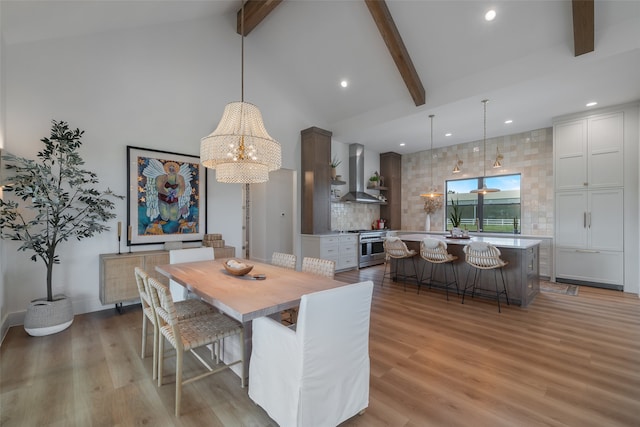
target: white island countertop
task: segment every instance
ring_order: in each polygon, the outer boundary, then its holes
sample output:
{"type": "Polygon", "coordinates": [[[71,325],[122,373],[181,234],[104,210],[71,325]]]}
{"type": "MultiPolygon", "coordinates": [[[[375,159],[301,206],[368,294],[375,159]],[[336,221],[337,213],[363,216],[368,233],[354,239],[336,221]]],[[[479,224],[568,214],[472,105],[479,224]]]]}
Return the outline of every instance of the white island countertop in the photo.
{"type": "Polygon", "coordinates": [[[405,241],[413,241],[417,242],[422,241],[425,237],[430,237],[442,240],[450,244],[465,245],[471,242],[484,242],[495,246],[499,248],[520,249],[525,249],[541,244],[541,240],[519,238],[501,237],[495,237],[473,236],[467,239],[459,239],[446,237],[445,235],[427,234],[404,234],[398,233],[397,237],[405,241]]]}

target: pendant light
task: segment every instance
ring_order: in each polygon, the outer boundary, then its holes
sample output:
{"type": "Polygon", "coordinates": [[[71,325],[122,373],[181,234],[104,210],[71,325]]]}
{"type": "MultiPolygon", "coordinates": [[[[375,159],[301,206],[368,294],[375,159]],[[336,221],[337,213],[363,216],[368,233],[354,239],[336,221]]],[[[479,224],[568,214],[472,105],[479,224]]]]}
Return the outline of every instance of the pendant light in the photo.
{"type": "Polygon", "coordinates": [[[489,100],[487,99],[480,101],[483,103],[484,111],[483,146],[483,184],[482,188],[474,189],[469,192],[475,194],[479,193],[481,194],[485,194],[493,192],[499,192],[500,190],[496,188],[487,188],[486,183],[486,122],[486,106],[489,100]]]}
{"type": "Polygon", "coordinates": [[[264,125],[261,114],[257,106],[244,101],[244,1],[241,10],[241,101],[227,104],[217,128],[209,135],[201,139],[200,160],[205,167],[216,170],[216,181],[226,183],[240,183],[249,184],[266,182],[269,178],[269,172],[281,168],[281,145],[269,135],[264,125]]]}
{"type": "Polygon", "coordinates": [[[431,144],[429,154],[429,165],[431,176],[431,185],[426,193],[419,195],[422,197],[426,197],[433,198],[443,196],[443,193],[437,191],[436,186],[432,183],[434,183],[433,178],[433,168],[432,164],[433,154],[433,120],[434,114],[429,115],[431,126],[431,144]]]}

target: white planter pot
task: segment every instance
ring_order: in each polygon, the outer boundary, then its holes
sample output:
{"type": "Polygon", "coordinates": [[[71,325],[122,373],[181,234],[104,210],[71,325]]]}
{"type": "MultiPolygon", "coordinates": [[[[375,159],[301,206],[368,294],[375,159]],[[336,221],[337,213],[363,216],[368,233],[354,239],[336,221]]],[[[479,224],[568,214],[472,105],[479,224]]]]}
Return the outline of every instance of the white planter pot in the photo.
{"type": "Polygon", "coordinates": [[[43,336],[53,334],[61,331],[67,328],[72,324],[74,316],[70,299],[63,295],[56,295],[53,302],[45,299],[38,299],[31,302],[28,307],[25,317],[24,328],[27,333],[32,336],[43,336]]]}

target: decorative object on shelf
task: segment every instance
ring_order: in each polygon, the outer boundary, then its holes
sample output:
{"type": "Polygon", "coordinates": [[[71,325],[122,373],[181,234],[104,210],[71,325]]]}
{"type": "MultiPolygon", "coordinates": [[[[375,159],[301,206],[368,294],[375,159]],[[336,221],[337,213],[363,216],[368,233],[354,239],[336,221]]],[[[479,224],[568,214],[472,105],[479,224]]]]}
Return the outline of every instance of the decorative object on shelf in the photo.
{"type": "Polygon", "coordinates": [[[380,177],[377,171],[369,178],[370,186],[373,187],[378,187],[379,185],[380,177]]]}
{"type": "Polygon", "coordinates": [[[201,139],[200,160],[203,166],[216,170],[216,181],[226,183],[242,183],[246,184],[267,182],[269,178],[269,172],[280,169],[281,165],[281,145],[267,133],[261,114],[257,106],[244,101],[244,40],[245,36],[244,25],[244,1],[241,10],[241,101],[227,104],[217,128],[209,135],[201,139]]]}
{"type": "Polygon", "coordinates": [[[433,153],[433,122],[434,114],[429,115],[431,126],[431,143],[429,152],[428,157],[429,155],[429,166],[431,177],[431,181],[430,186],[426,193],[423,193],[420,195],[421,197],[434,198],[443,196],[443,193],[439,192],[436,187],[433,183],[433,167],[432,163],[433,153]]]}
{"type": "Polygon", "coordinates": [[[460,168],[463,164],[463,161],[459,159],[458,155],[456,153],[456,162],[452,171],[453,175],[454,174],[460,173],[460,168]]]}
{"type": "Polygon", "coordinates": [[[338,178],[337,174],[336,176],[337,171],[337,167],[341,164],[341,160],[338,159],[337,156],[334,156],[331,161],[330,165],[332,169],[331,174],[332,172],[332,179],[337,180],[338,178]]]}
{"type": "Polygon", "coordinates": [[[438,210],[442,207],[443,203],[442,198],[438,197],[426,197],[424,204],[424,211],[426,212],[425,227],[425,231],[430,231],[431,226],[430,225],[431,221],[430,220],[430,215],[438,210]]]}
{"type": "Polygon", "coordinates": [[[455,229],[459,229],[459,228],[461,221],[461,213],[458,200],[454,201],[453,198],[450,198],[452,207],[450,214],[450,219],[452,223],[452,227],[455,229]]]}
{"type": "MultiPolygon", "coordinates": [[[[117,216],[111,212],[115,206],[112,198],[124,199],[110,190],[102,191],[97,190],[98,179],[95,173],[82,168],[84,162],[79,153],[84,132],[78,129],[71,130],[66,122],[52,120],[51,137],[41,139],[45,147],[37,155],[39,161],[24,158],[9,154],[3,156],[7,169],[13,173],[4,189],[7,194],[0,200],[0,228],[2,238],[23,242],[17,250],[36,252],[31,258],[34,262],[41,258],[46,267],[46,299],[35,300],[28,306],[24,322],[25,329],[30,335],[37,336],[52,334],[65,329],[73,323],[73,313],[70,300],[64,295],[53,295],[53,265],[61,263],[57,251],[60,245],[70,239],[79,240],[92,237],[110,229],[103,223],[117,216]],[[24,202],[9,199],[9,193],[13,194],[24,202]],[[25,216],[25,208],[33,213],[25,216]]],[[[118,222],[118,236],[121,236],[121,223],[118,222]]]]}
{"type": "Polygon", "coordinates": [[[485,194],[493,192],[499,192],[500,190],[496,188],[487,188],[485,181],[486,181],[486,107],[489,100],[485,99],[481,101],[483,104],[484,117],[483,138],[483,184],[482,188],[475,189],[470,191],[470,193],[478,193],[485,194]]]}
{"type": "Polygon", "coordinates": [[[206,223],[206,170],[198,161],[198,157],[188,155],[128,146],[127,150],[128,184],[129,192],[127,197],[128,213],[128,224],[132,230],[128,245],[138,245],[171,242],[201,241],[205,235],[206,223]]]}

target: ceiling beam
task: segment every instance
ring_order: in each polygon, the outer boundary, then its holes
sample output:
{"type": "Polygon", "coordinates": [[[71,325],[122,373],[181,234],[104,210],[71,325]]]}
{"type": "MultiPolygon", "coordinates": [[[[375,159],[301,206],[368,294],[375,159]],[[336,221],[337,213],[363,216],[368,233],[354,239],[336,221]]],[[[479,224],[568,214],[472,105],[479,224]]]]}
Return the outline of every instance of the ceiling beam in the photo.
{"type": "MultiPolygon", "coordinates": [[[[244,4],[244,14],[245,18],[244,27],[244,36],[246,36],[261,23],[264,18],[280,4],[283,0],[247,0],[244,4]]],[[[241,34],[242,7],[237,13],[237,33],[241,34]]]]}
{"type": "Polygon", "coordinates": [[[396,26],[385,1],[383,0],[365,0],[365,2],[392,57],[413,99],[416,106],[425,105],[425,90],[408,52],[404,44],[401,36],[396,26]]]}
{"type": "Polygon", "coordinates": [[[594,51],[594,0],[572,0],[573,27],[574,37],[574,55],[577,56],[594,51]]]}

